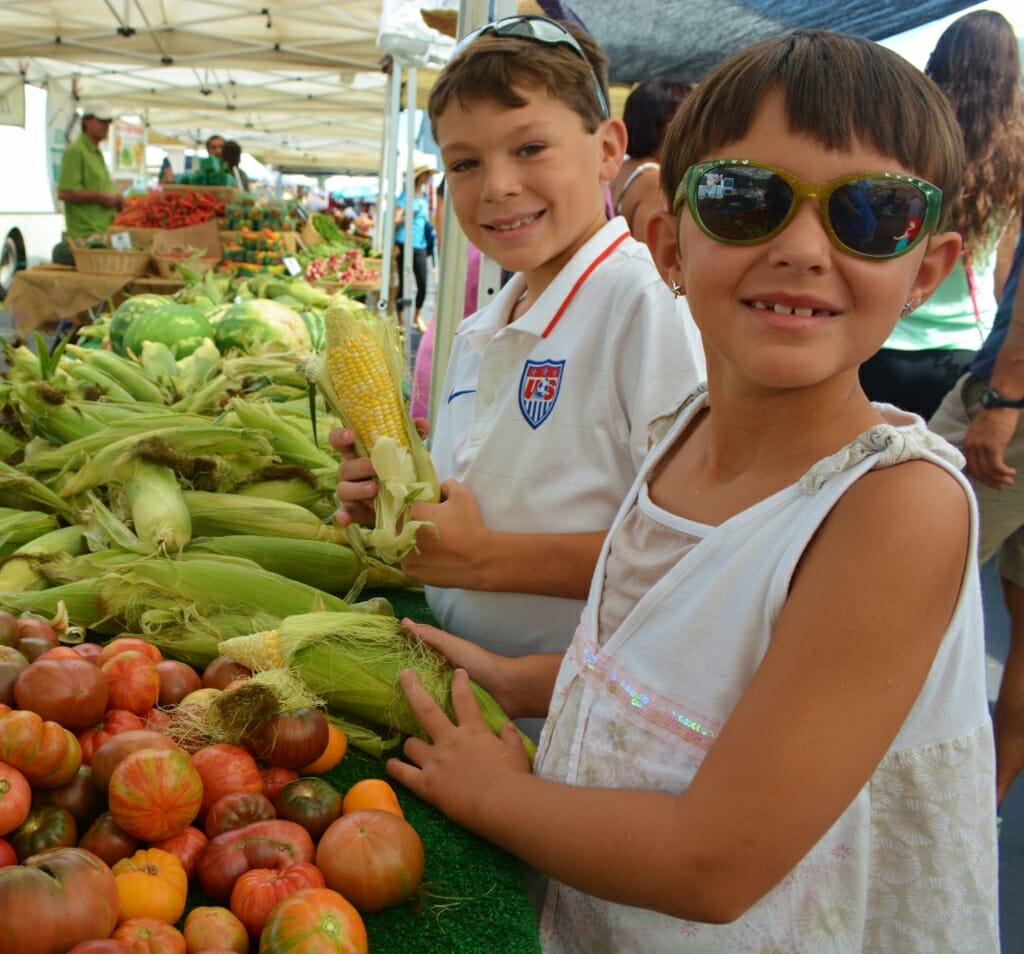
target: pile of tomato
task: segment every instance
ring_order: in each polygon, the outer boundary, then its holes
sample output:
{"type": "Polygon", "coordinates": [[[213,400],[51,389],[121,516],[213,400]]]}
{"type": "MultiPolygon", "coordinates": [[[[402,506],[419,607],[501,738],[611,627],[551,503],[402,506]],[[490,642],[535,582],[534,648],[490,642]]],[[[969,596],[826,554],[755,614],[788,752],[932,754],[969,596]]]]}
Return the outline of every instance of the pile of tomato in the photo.
{"type": "Polygon", "coordinates": [[[382,778],[363,779],[342,794],[321,776],[342,761],[348,744],[343,733],[313,707],[277,713],[256,725],[238,744],[182,741],[174,719],[244,682],[252,674],[224,657],[200,671],[162,656],[158,647],[128,635],[101,644],[62,645],[52,621],[0,613],[0,950],[29,954],[181,954],[319,952],[366,953],[367,937],[361,914],[404,902],[418,889],[424,866],[423,842],[404,816],[394,790],[382,778]],[[187,910],[190,885],[199,889],[207,903],[187,910]]]}
{"type": "Polygon", "coordinates": [[[199,191],[174,191],[164,192],[155,190],[141,196],[129,196],[113,221],[114,226],[128,227],[172,229],[200,224],[223,217],[225,213],[225,203],[215,198],[211,193],[199,191]]]}

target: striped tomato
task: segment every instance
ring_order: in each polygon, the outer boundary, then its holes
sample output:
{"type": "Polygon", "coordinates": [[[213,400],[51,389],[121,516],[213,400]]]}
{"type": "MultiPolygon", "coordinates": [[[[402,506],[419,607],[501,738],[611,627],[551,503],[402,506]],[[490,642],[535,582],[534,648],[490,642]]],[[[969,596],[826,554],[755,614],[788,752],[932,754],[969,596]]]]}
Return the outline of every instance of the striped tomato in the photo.
{"type": "Polygon", "coordinates": [[[126,831],[143,841],[150,842],[166,839],[184,830],[197,817],[203,798],[203,786],[200,776],[184,752],[173,749],[143,748],[128,755],[118,764],[111,775],[108,790],[108,805],[114,820],[126,831]]]}

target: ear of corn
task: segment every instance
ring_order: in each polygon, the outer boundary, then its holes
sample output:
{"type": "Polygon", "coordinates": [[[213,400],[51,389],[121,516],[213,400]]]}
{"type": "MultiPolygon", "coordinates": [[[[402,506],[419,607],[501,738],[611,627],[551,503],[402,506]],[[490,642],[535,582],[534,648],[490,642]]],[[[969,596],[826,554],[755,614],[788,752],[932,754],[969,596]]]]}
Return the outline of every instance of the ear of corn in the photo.
{"type": "Polygon", "coordinates": [[[86,551],[85,527],[73,525],[55,529],[41,535],[19,547],[0,567],[0,593],[12,593],[37,589],[47,586],[47,581],[39,572],[39,567],[46,563],[69,559],[86,551]]]}
{"type": "Polygon", "coordinates": [[[257,496],[185,490],[184,499],[191,517],[193,533],[198,537],[211,537],[238,533],[297,539],[343,542],[345,534],[339,528],[326,524],[304,507],[294,503],[257,496]]]}
{"type": "Polygon", "coordinates": [[[130,511],[136,536],[153,550],[160,553],[180,553],[189,542],[192,534],[191,518],[177,476],[168,466],[135,459],[122,482],[130,511]]]}
{"type": "Polygon", "coordinates": [[[365,542],[383,561],[395,563],[415,546],[415,534],[420,524],[407,519],[411,505],[415,500],[438,501],[439,484],[430,456],[408,413],[402,394],[404,364],[394,324],[343,296],[335,296],[325,315],[326,349],[318,361],[311,363],[311,373],[329,409],[356,433],[356,451],[372,458],[379,488],[376,500],[376,522],[365,542]]]}
{"type": "MultiPolygon", "coordinates": [[[[412,668],[435,701],[452,717],[451,680],[454,669],[445,657],[404,630],[396,618],[350,613],[317,612],[286,617],[272,630],[220,642],[219,653],[255,671],[287,667],[297,674],[312,692],[324,699],[331,714],[368,722],[405,734],[425,737],[424,729],[412,711],[398,683],[399,672],[412,668]]],[[[473,685],[485,721],[496,733],[510,720],[483,687],[473,685]]],[[[524,745],[531,760],[535,751],[533,743],[523,735],[524,745]]]]}

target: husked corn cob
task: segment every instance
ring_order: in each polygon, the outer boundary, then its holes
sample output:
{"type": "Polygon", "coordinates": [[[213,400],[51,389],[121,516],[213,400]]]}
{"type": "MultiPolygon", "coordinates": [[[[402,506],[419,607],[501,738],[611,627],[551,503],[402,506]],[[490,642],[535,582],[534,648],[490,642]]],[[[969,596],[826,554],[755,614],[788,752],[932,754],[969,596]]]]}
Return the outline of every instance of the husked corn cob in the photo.
{"type": "Polygon", "coordinates": [[[416,545],[415,534],[421,523],[408,519],[410,507],[415,500],[438,501],[439,482],[430,457],[408,413],[401,392],[404,364],[394,325],[355,302],[338,295],[325,314],[326,349],[319,361],[310,363],[311,375],[318,385],[327,407],[355,432],[357,452],[372,458],[379,488],[375,503],[376,519],[374,529],[366,534],[361,543],[385,562],[397,562],[416,545]]]}

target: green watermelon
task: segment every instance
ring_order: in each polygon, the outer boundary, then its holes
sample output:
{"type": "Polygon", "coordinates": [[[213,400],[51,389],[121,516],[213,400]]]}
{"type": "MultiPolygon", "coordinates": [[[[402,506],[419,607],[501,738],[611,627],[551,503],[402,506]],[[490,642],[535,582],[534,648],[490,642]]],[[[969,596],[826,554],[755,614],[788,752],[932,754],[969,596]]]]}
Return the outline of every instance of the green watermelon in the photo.
{"type": "Polygon", "coordinates": [[[112,315],[108,331],[109,338],[112,350],[119,355],[124,355],[124,338],[128,327],[137,318],[148,311],[168,304],[171,300],[164,296],[146,293],[128,297],[118,307],[112,315]]]}
{"type": "Polygon", "coordinates": [[[260,350],[262,345],[273,342],[279,343],[289,350],[308,351],[311,346],[310,332],[305,321],[297,312],[270,299],[253,299],[236,303],[219,317],[214,324],[214,341],[223,355],[234,349],[247,354],[260,350]]]}
{"type": "Polygon", "coordinates": [[[189,355],[202,343],[203,338],[213,338],[213,329],[201,310],[192,306],[172,302],[145,312],[130,323],[124,337],[124,350],[141,356],[143,342],[147,341],[160,342],[170,348],[177,360],[189,355]]]}

